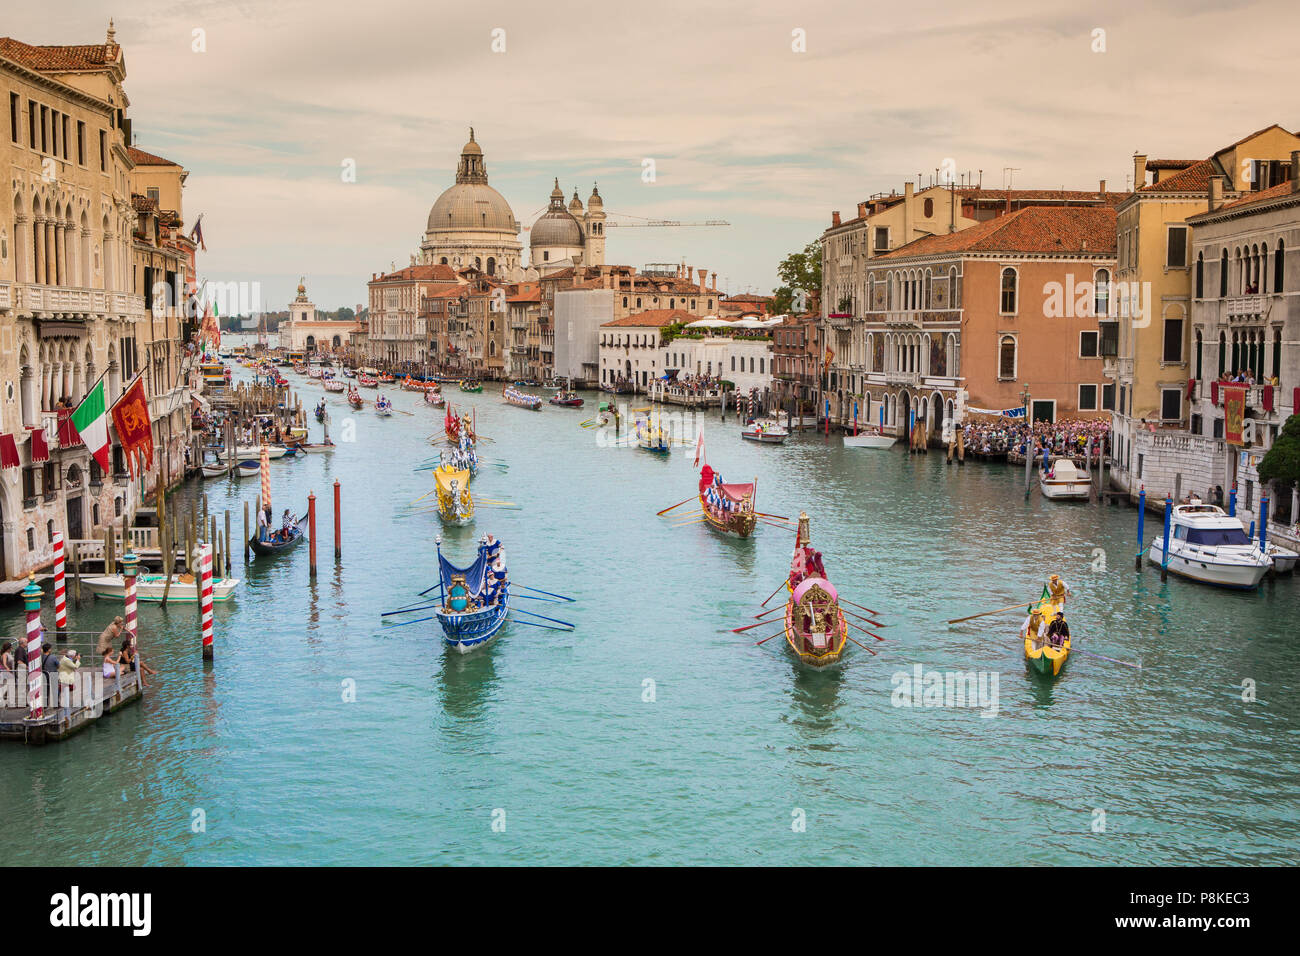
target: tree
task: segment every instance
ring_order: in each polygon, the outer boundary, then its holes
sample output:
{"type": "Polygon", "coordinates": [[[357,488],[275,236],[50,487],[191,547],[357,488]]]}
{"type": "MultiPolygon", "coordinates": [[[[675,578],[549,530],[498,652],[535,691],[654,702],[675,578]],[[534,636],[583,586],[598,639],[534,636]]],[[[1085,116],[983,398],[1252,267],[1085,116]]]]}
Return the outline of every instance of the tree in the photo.
{"type": "Polygon", "coordinates": [[[800,313],[808,311],[808,303],[821,290],[822,276],[822,257],[821,244],[818,240],[806,245],[803,250],[787,255],[778,266],[777,273],[783,285],[773,290],[774,297],[771,307],[772,314],[800,313]]]}
{"type": "Polygon", "coordinates": [[[342,321],[352,321],[355,317],[355,312],[351,307],[343,306],[338,309],[337,318],[342,321]]]}
{"type": "Polygon", "coordinates": [[[1290,486],[1300,482],[1300,414],[1292,414],[1284,424],[1280,433],[1258,466],[1258,474],[1263,482],[1276,482],[1290,486]]]}

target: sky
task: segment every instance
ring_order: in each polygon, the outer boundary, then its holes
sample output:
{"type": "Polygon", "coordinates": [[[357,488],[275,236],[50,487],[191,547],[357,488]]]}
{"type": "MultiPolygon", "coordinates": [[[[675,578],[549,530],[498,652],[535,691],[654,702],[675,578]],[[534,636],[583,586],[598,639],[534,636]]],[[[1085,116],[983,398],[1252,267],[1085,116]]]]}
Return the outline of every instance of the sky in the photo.
{"type": "Polygon", "coordinates": [[[554,178],[585,201],[597,182],[611,221],[724,219],[728,227],[610,228],[605,258],[612,263],[682,262],[717,273],[728,292],[772,291],[780,259],[821,235],[835,209],[851,219],[858,202],[946,166],[992,187],[1041,188],[1126,189],[1135,151],[1162,158],[1200,158],[1272,122],[1300,129],[1293,77],[1300,5],[1284,0],[1235,5],[1207,0],[1069,3],[1011,0],[994,3],[724,2],[705,0],[594,4],[569,0],[450,3],[388,0],[117,0],[111,10],[97,0],[61,0],[56,11],[36,3],[5,10],[0,33],[34,44],[102,43],[110,13],[124,51],[135,144],[189,169],[183,211],[188,224],[202,213],[207,252],[199,255],[199,274],[214,281],[258,283],[263,310],[285,309],[301,275],[319,309],[363,303],[370,274],[410,263],[438,193],[453,183],[459,152],[473,125],[491,180],[526,227],[545,208],[554,178]]]}

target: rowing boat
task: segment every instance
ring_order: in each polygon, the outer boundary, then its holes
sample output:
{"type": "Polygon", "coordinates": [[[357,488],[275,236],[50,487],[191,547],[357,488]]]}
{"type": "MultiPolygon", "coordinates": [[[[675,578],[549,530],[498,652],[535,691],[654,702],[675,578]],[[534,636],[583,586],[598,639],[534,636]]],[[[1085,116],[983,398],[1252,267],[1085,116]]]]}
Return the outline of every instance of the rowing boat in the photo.
{"type": "Polygon", "coordinates": [[[392,402],[382,395],[375,401],[375,410],[377,415],[385,417],[391,416],[392,412],[392,402]]]}
{"type": "Polygon", "coordinates": [[[502,395],[506,402],[513,405],[531,410],[538,411],[542,406],[542,398],[522,392],[512,386],[508,386],[502,389],[502,395]]]}
{"type": "Polygon", "coordinates": [[[698,497],[705,521],[717,530],[746,539],[755,528],[757,519],[755,513],[756,483],[724,483],[721,476],[705,462],[699,478],[698,497]]]}
{"type": "Polygon", "coordinates": [[[307,537],[302,525],[302,521],[300,517],[297,522],[286,532],[282,529],[272,533],[265,527],[259,527],[258,531],[250,538],[249,545],[256,554],[263,556],[273,556],[290,550],[307,537]]]}
{"type": "Polygon", "coordinates": [[[671,449],[671,438],[667,430],[663,428],[661,424],[651,420],[648,409],[633,409],[634,416],[632,429],[633,433],[633,439],[639,448],[659,454],[668,454],[671,449]]]}
{"type": "Polygon", "coordinates": [[[464,380],[460,382],[459,386],[462,392],[471,393],[480,393],[484,390],[481,382],[464,380]]]}
{"type": "Polygon", "coordinates": [[[468,525],[474,518],[474,505],[470,490],[471,473],[467,470],[440,465],[434,470],[435,486],[439,515],[444,523],[456,526],[468,525]]]}
{"type": "Polygon", "coordinates": [[[500,542],[488,536],[480,542],[475,562],[466,567],[453,566],[440,552],[441,537],[437,539],[441,604],[434,613],[443,633],[443,641],[447,647],[462,654],[485,647],[493,641],[504,625],[509,608],[509,584],[500,542]]]}
{"type": "MultiPolygon", "coordinates": [[[[1031,627],[1028,633],[1024,634],[1024,651],[1027,665],[1031,671],[1043,676],[1054,677],[1060,674],[1067,662],[1071,647],[1071,640],[1068,636],[1060,647],[1055,646],[1044,637],[1040,637],[1036,628],[1031,627]]],[[[1050,622],[1058,611],[1063,612],[1064,606],[1051,598],[1048,588],[1044,587],[1041,598],[1030,607],[1030,620],[1036,611],[1045,625],[1050,622]]]]}
{"type": "Polygon", "coordinates": [[[838,593],[826,576],[821,555],[810,545],[810,518],[801,512],[789,576],[786,583],[787,595],[784,618],[784,635],[789,648],[802,664],[820,670],[835,666],[841,661],[848,638],[848,624],[839,602],[838,593]]]}

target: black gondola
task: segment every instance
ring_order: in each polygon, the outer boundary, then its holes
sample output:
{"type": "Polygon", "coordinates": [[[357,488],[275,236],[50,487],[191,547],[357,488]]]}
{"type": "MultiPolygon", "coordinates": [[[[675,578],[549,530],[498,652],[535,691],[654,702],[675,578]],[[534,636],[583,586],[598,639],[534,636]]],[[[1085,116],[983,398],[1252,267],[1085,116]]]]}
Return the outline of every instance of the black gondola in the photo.
{"type": "Polygon", "coordinates": [[[269,529],[259,528],[258,533],[252,536],[249,541],[249,545],[255,554],[263,556],[272,556],[289,550],[307,538],[303,526],[304,518],[299,518],[291,530],[288,537],[281,537],[282,531],[271,533],[269,529]],[[269,536],[264,540],[260,537],[264,532],[269,536]]]}

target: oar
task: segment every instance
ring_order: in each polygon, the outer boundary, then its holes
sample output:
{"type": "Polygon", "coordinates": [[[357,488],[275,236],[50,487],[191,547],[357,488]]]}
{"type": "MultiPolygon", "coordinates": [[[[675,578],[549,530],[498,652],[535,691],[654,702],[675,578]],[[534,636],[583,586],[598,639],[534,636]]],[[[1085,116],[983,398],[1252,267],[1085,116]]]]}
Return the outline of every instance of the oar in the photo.
{"type": "Polygon", "coordinates": [[[881,628],[889,626],[867,617],[848,611],[841,607],[841,612],[847,615],[866,622],[881,628]]]}
{"type": "Polygon", "coordinates": [[[517,594],[513,596],[520,599],[534,600],[546,603],[565,603],[555,599],[537,596],[520,594],[517,594]]]}
{"type": "Polygon", "coordinates": [[[770,625],[771,621],[765,621],[767,620],[758,622],[758,623],[737,628],[731,629],[733,633],[738,633],[762,626],[770,625]]]}
{"type": "Polygon", "coordinates": [[[513,623],[540,627],[548,629],[559,630],[566,632],[571,632],[574,628],[566,628],[556,627],[552,625],[520,620],[515,618],[508,619],[513,623]]]}
{"type": "Polygon", "coordinates": [[[518,588],[542,594],[569,602],[576,602],[576,598],[569,597],[562,595],[523,585],[512,581],[510,585],[512,589],[518,588]]]}
{"type": "Polygon", "coordinates": [[[756,642],[754,646],[759,646],[776,637],[781,636],[786,632],[783,630],[767,637],[757,642],[756,642]]]}
{"type": "Polygon", "coordinates": [[[849,626],[854,627],[866,633],[880,641],[886,640],[870,631],[855,624],[851,621],[846,620],[845,623],[849,626]]]}
{"type": "Polygon", "coordinates": [[[411,624],[434,620],[433,616],[422,618],[404,622],[397,622],[397,623],[386,621],[382,622],[385,626],[392,627],[403,626],[411,624]]]}
{"type": "Polygon", "coordinates": [[[787,521],[791,520],[789,517],[785,516],[774,515],[766,513],[754,511],[753,514],[761,516],[776,519],[783,521],[787,521]]]}
{"type": "Polygon", "coordinates": [[[847,600],[841,597],[837,600],[842,604],[849,604],[849,605],[866,611],[874,616],[879,616],[880,612],[847,600]]]}
{"type": "Polygon", "coordinates": [[[846,638],[865,650],[866,650],[874,656],[878,656],[874,650],[858,641],[846,633],[846,638]]]}
{"type": "Polygon", "coordinates": [[[558,624],[564,625],[570,628],[576,628],[575,624],[558,619],[550,618],[522,608],[512,608],[510,609],[519,613],[524,613],[548,621],[558,624]]]}
{"type": "Polygon", "coordinates": [[[757,619],[765,617],[769,614],[785,609],[783,606],[776,606],[753,616],[757,619]]]}
{"type": "Polygon", "coordinates": [[[1039,603],[1037,598],[1036,600],[998,609],[993,611],[985,612],[947,621],[946,623],[951,624],[962,622],[976,618],[995,614],[1010,610],[1027,607],[1033,604],[1039,603]]]}
{"type": "Polygon", "coordinates": [[[782,581],[782,582],[765,601],[760,604],[760,607],[766,607],[767,603],[783,588],[786,586],[787,581],[782,581]]]}
{"type": "Polygon", "coordinates": [[[1135,664],[1112,658],[1072,646],[1071,650],[1110,662],[1127,666],[1137,669],[1143,669],[1141,664],[1135,664]]]}
{"type": "Polygon", "coordinates": [[[435,604],[428,604],[399,609],[381,613],[381,617],[387,617],[403,613],[407,613],[439,606],[436,602],[435,604]]]}
{"type": "Polygon", "coordinates": [[[691,501],[697,500],[698,496],[693,496],[674,505],[657,512],[657,516],[661,516],[678,507],[691,501]]]}

